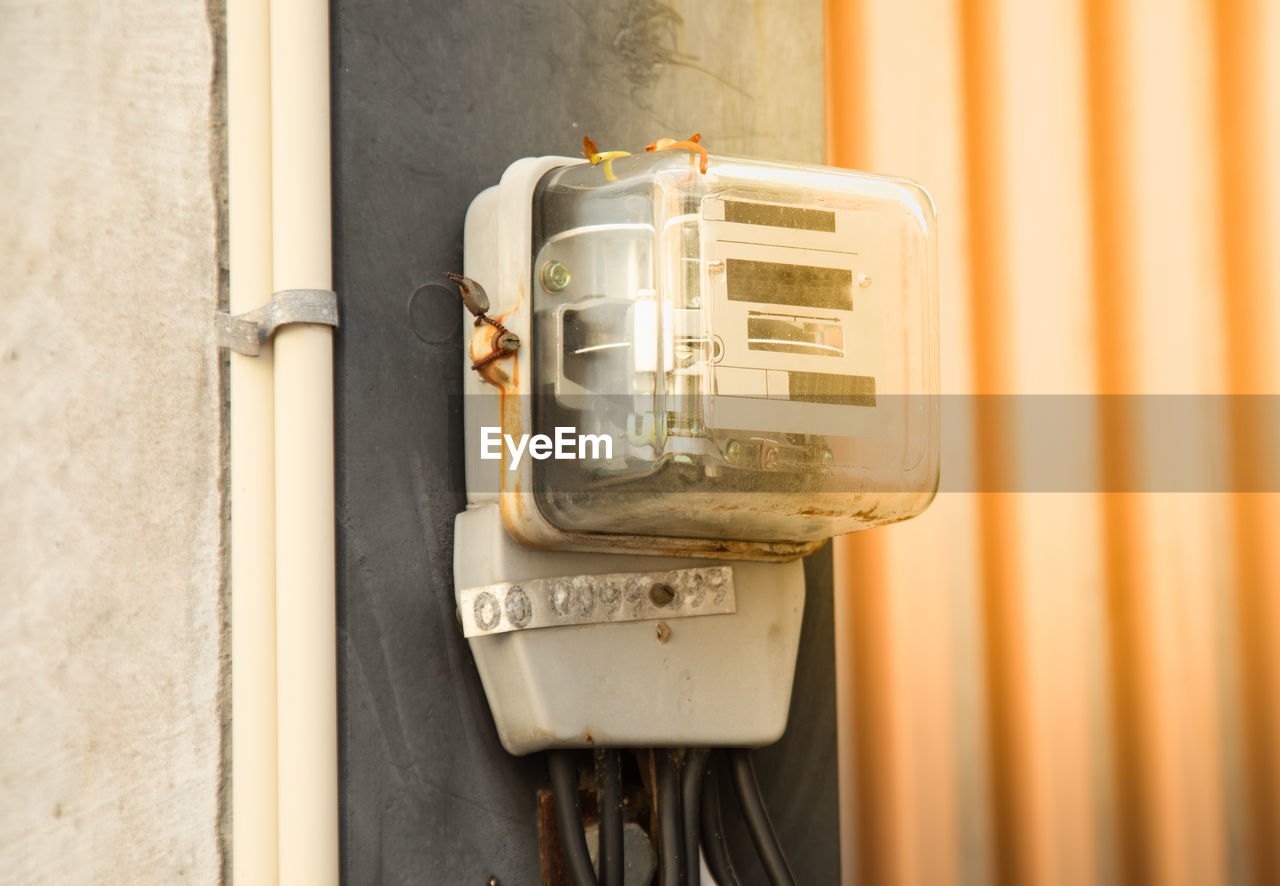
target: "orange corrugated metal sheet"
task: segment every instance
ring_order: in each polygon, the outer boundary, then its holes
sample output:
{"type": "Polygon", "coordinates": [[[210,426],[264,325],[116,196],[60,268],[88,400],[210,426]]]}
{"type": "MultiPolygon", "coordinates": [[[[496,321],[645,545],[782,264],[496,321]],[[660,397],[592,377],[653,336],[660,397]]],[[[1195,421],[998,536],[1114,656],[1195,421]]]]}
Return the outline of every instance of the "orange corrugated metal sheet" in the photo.
{"type": "MultiPolygon", "coordinates": [[[[1104,491],[1139,488],[1164,429],[1100,396],[1081,456],[1094,491],[1015,490],[1035,459],[1036,429],[993,398],[976,402],[973,438],[950,446],[943,461],[971,460],[980,484],[972,490],[943,492],[921,519],[838,540],[836,545],[842,748],[842,812],[846,881],[879,884],[1280,884],[1280,493],[1236,491],[1280,450],[1280,428],[1257,428],[1224,396],[1225,421],[1188,429],[1203,452],[1225,451],[1219,486],[1193,491],[1104,491]]],[[[937,200],[941,250],[942,379],[945,395],[1280,395],[1280,6],[1268,0],[1043,0],[828,0],[826,53],[830,163],[919,179],[937,200]]]]}

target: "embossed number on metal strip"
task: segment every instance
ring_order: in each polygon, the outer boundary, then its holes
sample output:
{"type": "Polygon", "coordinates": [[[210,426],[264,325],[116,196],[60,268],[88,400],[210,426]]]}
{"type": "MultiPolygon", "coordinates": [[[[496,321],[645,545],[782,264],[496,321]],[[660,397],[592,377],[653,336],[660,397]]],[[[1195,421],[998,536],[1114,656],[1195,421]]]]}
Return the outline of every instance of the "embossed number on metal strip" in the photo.
{"type": "Polygon", "coordinates": [[[470,637],[548,627],[675,618],[736,612],[732,567],[714,566],[640,573],[618,573],[537,579],[500,583],[461,590],[458,597],[465,637],[470,637]]]}

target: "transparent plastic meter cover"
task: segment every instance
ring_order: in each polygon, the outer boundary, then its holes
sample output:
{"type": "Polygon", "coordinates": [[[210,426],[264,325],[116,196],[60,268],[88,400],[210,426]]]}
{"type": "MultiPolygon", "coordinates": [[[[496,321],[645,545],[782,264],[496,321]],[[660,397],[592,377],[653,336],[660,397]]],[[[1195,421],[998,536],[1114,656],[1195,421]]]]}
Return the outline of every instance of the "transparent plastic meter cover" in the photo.
{"type": "Polygon", "coordinates": [[[561,530],[754,541],[810,541],[907,518],[925,509],[937,490],[939,450],[936,240],[931,200],[912,182],[839,170],[712,156],[705,174],[688,152],[670,150],[614,160],[611,169],[584,164],[554,169],[541,180],[533,197],[534,419],[537,433],[574,441],[563,450],[572,458],[549,458],[533,463],[535,500],[546,518],[561,530]]]}

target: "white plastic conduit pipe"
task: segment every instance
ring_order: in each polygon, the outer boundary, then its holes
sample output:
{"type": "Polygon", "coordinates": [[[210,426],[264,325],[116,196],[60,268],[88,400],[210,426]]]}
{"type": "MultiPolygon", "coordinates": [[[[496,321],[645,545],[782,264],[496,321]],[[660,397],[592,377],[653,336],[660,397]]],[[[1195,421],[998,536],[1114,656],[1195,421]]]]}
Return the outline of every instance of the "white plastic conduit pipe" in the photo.
{"type": "MultiPolygon", "coordinates": [[[[273,348],[268,342],[256,358],[230,352],[230,457],[231,509],[230,540],[232,712],[231,716],[233,881],[239,886],[267,886],[277,881],[277,798],[275,534],[273,348]]],[[[227,10],[228,84],[228,180],[230,287],[230,311],[234,316],[268,303],[272,295],[271,150],[269,91],[269,19],[267,6],[259,0],[229,0],[227,10]]]]}
{"type": "MultiPolygon", "coordinates": [[[[275,337],[276,631],[278,736],[279,882],[282,886],[336,886],[338,879],[337,754],[332,335],[329,326],[302,324],[283,327],[275,337]]],[[[331,241],[328,0],[270,0],[270,76],[274,290],[331,288],[331,241]]]]}

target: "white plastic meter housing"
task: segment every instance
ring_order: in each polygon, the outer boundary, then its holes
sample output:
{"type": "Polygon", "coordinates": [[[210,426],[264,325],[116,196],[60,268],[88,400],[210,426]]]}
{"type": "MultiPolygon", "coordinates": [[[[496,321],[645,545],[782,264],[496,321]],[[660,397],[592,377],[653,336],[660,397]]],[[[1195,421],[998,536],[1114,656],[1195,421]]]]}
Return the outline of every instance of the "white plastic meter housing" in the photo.
{"type": "Polygon", "coordinates": [[[932,203],[914,182],[841,170],[713,155],[704,174],[689,153],[669,149],[593,165],[563,157],[520,160],[474,202],[467,216],[465,273],[485,286],[495,315],[524,343],[514,359],[499,361],[487,381],[468,370],[468,489],[472,503],[499,500],[507,532],[533,547],[784,560],[809,552],[834,535],[910,518],[928,506],[938,485],[939,439],[936,237],[932,203]],[[570,458],[480,458],[479,427],[500,427],[515,439],[526,434],[568,439],[570,458]]]}
{"type": "Polygon", "coordinates": [[[592,164],[560,156],[519,160],[473,201],[466,219],[464,273],[486,290],[490,308],[469,336],[464,388],[468,506],[455,524],[454,582],[458,609],[504,747],[517,755],[555,746],[759,746],[776,740],[785,731],[804,605],[803,556],[832,536],[913,516],[929,505],[938,482],[939,438],[936,244],[931,201],[913,182],[852,172],[712,155],[704,174],[688,152],[668,150],[592,164]],[[520,342],[513,354],[495,346],[503,335],[520,342]]]}

